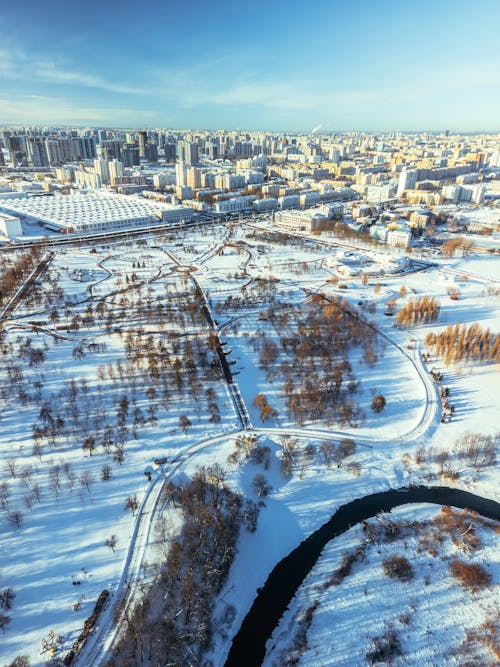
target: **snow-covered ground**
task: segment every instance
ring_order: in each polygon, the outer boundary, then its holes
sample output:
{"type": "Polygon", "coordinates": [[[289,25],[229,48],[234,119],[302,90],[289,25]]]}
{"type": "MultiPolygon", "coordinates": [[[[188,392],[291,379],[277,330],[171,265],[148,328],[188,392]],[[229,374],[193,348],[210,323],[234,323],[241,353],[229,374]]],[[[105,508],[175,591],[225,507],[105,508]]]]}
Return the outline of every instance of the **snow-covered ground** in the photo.
{"type": "MultiPolygon", "coordinates": [[[[439,266],[415,273],[341,278],[347,290],[330,280],[335,272],[326,261],[336,250],[313,239],[286,244],[262,239],[254,228],[217,226],[176,232],[174,238],[92,249],[59,250],[48,271],[72,302],[67,308],[45,295],[36,308],[19,306],[4,325],[5,343],[13,345],[1,374],[5,388],[1,410],[0,454],[3,478],[9,489],[8,508],[0,513],[2,540],[0,588],[13,587],[16,596],[0,651],[1,664],[20,654],[28,654],[34,666],[49,658],[39,647],[51,630],[62,637],[61,652],[69,650],[104,587],[117,594],[136,519],[124,507],[126,498],[136,496],[139,503],[149,483],[143,473],[170,474],[184,476],[200,465],[217,461],[227,467],[230,487],[255,500],[254,475],[264,474],[272,488],[261,511],[257,533],[242,531],[237,555],[215,609],[215,618],[223,618],[226,605],[235,606],[232,624],[219,623],[211,655],[216,666],[222,665],[230,642],[273,565],[329,518],[341,504],[376,491],[419,482],[439,483],[437,467],[430,462],[416,463],[417,450],[440,451],[468,431],[494,435],[500,428],[500,405],[497,399],[498,366],[470,364],[450,369],[433,356],[426,367],[421,355],[426,334],[456,322],[476,322],[500,332],[499,259],[485,254],[439,261],[439,266]],[[312,291],[343,298],[354,308],[363,303],[362,311],[380,332],[376,360],[367,364],[360,346],[350,347],[349,358],[359,389],[355,396],[363,416],[356,428],[307,418],[299,427],[287,412],[281,376],[260,367],[257,341],[262,334],[278,345],[281,331],[262,315],[270,305],[268,286],[279,303],[305,310],[312,291]],[[190,322],[187,309],[195,288],[189,274],[195,276],[208,298],[235,377],[260,443],[271,448],[270,469],[248,463],[231,464],[226,461],[234,446],[234,436],[211,441],[216,436],[238,432],[241,426],[222,377],[202,378],[199,396],[187,384],[176,390],[173,379],[168,397],[150,392],[152,383],[137,379],[135,388],[128,382],[125,350],[135,336],[151,335],[154,346],[165,340],[170,357],[182,357],[185,341],[208,336],[208,324],[190,322]],[[55,415],[65,403],[72,378],[77,379],[79,419],[88,420],[91,432],[96,415],[101,415],[100,434],[108,420],[117,440],[117,406],[124,391],[130,398],[122,464],[114,459],[116,443],[107,449],[100,441],[92,451],[82,449],[83,439],[58,437],[34,454],[33,423],[40,423],[40,405],[45,400],[55,415]],[[391,299],[396,299],[396,310],[411,298],[426,295],[438,298],[442,307],[437,323],[401,331],[392,326],[393,318],[384,314],[391,299]],[[356,453],[340,467],[327,465],[320,444],[325,441],[336,444],[347,435],[357,443],[356,453]],[[427,370],[432,367],[443,372],[456,411],[449,423],[440,423],[440,400],[427,370]],[[287,434],[299,440],[291,478],[283,476],[280,467],[283,438],[287,434]],[[263,393],[278,415],[263,422],[253,399],[263,393]],[[213,389],[221,422],[210,420],[206,387],[213,389]],[[384,394],[387,408],[377,415],[370,408],[373,395],[384,394]],[[35,363],[25,341],[45,354],[43,363],[35,363]],[[166,311],[153,311],[160,304],[176,309],[174,317],[162,324],[166,311]],[[132,395],[146,422],[139,420],[134,433],[132,395]],[[449,286],[461,290],[457,302],[449,299],[449,286]],[[164,456],[168,462],[156,472],[153,461],[164,456]],[[111,466],[111,479],[102,481],[103,465],[111,466]],[[184,415],[191,421],[184,434],[179,420],[184,415]],[[113,534],[118,540],[114,550],[104,544],[113,534]],[[21,389],[42,399],[24,401],[21,389]],[[246,304],[227,301],[246,294],[246,304]],[[19,527],[15,525],[15,511],[23,512],[19,527]],[[147,418],[150,404],[157,405],[151,419],[147,418]],[[15,381],[18,366],[24,377],[15,381]],[[96,318],[98,306],[106,312],[96,318]]],[[[462,470],[455,484],[499,501],[498,469],[462,470]]],[[[314,635],[319,642],[333,603],[327,600],[317,610],[323,624],[314,635]]],[[[349,534],[331,544],[334,558],[356,538],[349,534]]],[[[381,561],[374,554],[359,569],[366,579],[381,561]]],[[[362,249],[381,269],[380,250],[362,249]]],[[[435,603],[445,608],[457,600],[449,592],[435,603]]],[[[415,651],[425,639],[419,634],[405,649],[415,651]]],[[[346,627],[355,615],[350,607],[342,618],[346,627]]],[[[414,625],[424,628],[425,622],[416,613],[414,625]]],[[[153,544],[144,557],[149,563],[154,554],[153,544]]],[[[482,556],[486,562],[493,555],[487,549],[482,556]]],[[[64,418],[71,420],[70,403],[64,418]]],[[[282,351],[276,364],[285,361],[282,351]]]]}
{"type": "Polygon", "coordinates": [[[356,527],[329,543],[292,602],[270,640],[264,666],[269,667],[290,664],[313,667],[329,665],[348,666],[372,664],[429,665],[498,664],[500,647],[498,632],[500,596],[499,522],[481,520],[459,510],[454,511],[459,518],[455,529],[448,513],[427,504],[399,508],[356,527]],[[453,576],[451,567],[454,560],[481,566],[492,581],[477,590],[468,588],[453,576]],[[384,563],[395,556],[407,558],[412,570],[405,581],[405,571],[401,571],[402,579],[385,574],[384,563]],[[374,659],[375,641],[379,637],[379,648],[388,646],[391,629],[395,638],[394,647],[399,646],[391,660],[374,659]],[[351,572],[333,584],[332,577],[349,555],[360,549],[364,549],[363,555],[353,562],[351,572]],[[387,525],[400,525],[400,535],[387,540],[387,525]],[[312,608],[311,619],[304,619],[304,611],[312,608]],[[466,535],[461,535],[464,526],[470,530],[466,535]],[[371,541],[368,536],[371,528],[374,534],[371,541]],[[479,641],[470,638],[475,631],[479,641]],[[496,640],[487,647],[492,635],[496,640]]]}
{"type": "MultiPolygon", "coordinates": [[[[44,444],[38,456],[33,453],[32,425],[39,421],[40,403],[21,403],[17,391],[35,392],[36,385],[54,415],[60,411],[71,379],[78,381],[76,407],[91,433],[96,415],[112,426],[112,439],[116,440],[115,400],[130,389],[118,381],[118,363],[125,364],[123,335],[113,327],[108,331],[96,320],[72,330],[70,323],[75,314],[82,317],[90,304],[96,310],[101,299],[110,305],[118,322],[118,308],[128,309],[130,304],[120,304],[121,294],[112,294],[124,289],[133,272],[147,284],[141,293],[143,299],[160,297],[165,304],[165,294],[185,290],[183,275],[170,271],[173,262],[160,250],[113,245],[111,249],[94,252],[79,250],[60,251],[50,265],[49,275],[60,273],[58,284],[75,304],[66,313],[56,305],[58,321],[49,320],[50,309],[28,310],[21,305],[4,327],[6,343],[17,348],[19,336],[30,341],[30,346],[44,351],[45,360],[37,366],[19,360],[24,379],[10,386],[2,379],[6,390],[2,402],[0,453],[2,461],[2,480],[8,490],[8,505],[2,513],[2,556],[0,568],[0,588],[12,587],[16,594],[9,625],[0,649],[0,663],[19,654],[29,655],[34,665],[48,658],[48,651],[40,653],[40,644],[52,629],[62,637],[62,648],[68,649],[92,611],[96,598],[104,588],[113,591],[118,584],[134,524],[132,512],[123,510],[127,497],[136,495],[139,503],[149,483],[144,474],[156,458],[171,457],[192,443],[239,427],[225,383],[220,379],[208,383],[214,390],[221,417],[220,423],[209,423],[207,410],[202,410],[198,399],[188,393],[171,392],[166,410],[157,396],[158,411],[155,422],[148,419],[149,402],[139,381],[136,388],[136,406],[143,413],[134,438],[131,413],[127,421],[123,464],[114,461],[114,445],[107,454],[99,440],[90,455],[82,449],[84,434],[77,438],[57,438],[52,445],[44,444]],[[96,272],[92,281],[74,279],[77,268],[96,272]],[[192,422],[187,435],[179,428],[179,417],[186,413],[192,422]],[[45,333],[28,328],[33,319],[44,328],[45,333]],[[117,547],[113,550],[104,543],[115,534],[117,547]],[[102,481],[104,465],[110,466],[110,479],[102,481]],[[81,343],[84,357],[74,357],[74,349],[81,343]],[[19,528],[12,523],[17,511],[21,513],[19,528]],[[89,343],[104,346],[89,349],[89,343]]],[[[3,368],[4,379],[15,360],[9,361],[3,368]]],[[[130,310],[130,329],[141,326],[135,323],[130,310]]],[[[134,302],[133,289],[125,296],[134,302]]],[[[199,333],[206,336],[206,326],[199,333]]]]}

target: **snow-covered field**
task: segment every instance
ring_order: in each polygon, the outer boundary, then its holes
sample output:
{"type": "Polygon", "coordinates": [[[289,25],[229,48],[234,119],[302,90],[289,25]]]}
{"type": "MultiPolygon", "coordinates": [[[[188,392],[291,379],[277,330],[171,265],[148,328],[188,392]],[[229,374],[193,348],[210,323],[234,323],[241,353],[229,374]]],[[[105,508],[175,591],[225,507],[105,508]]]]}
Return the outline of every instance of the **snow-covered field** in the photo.
{"type": "Polygon", "coordinates": [[[500,596],[499,522],[483,521],[459,510],[442,511],[428,505],[414,505],[393,510],[352,529],[328,544],[268,643],[268,651],[264,663],[266,667],[296,664],[305,666],[385,664],[404,665],[429,665],[498,664],[500,649],[498,632],[500,596]],[[451,573],[454,561],[480,566],[491,580],[478,588],[465,586],[451,573]],[[412,570],[401,568],[391,575],[383,569],[394,557],[407,559],[412,570]],[[343,563],[355,554],[350,573],[334,577],[343,563]],[[311,617],[306,619],[305,609],[312,609],[311,617]],[[392,531],[396,534],[391,538],[386,537],[392,531]],[[462,536],[464,527],[470,531],[462,536]]]}
{"type": "MultiPolygon", "coordinates": [[[[234,606],[236,615],[228,627],[220,622],[211,653],[215,665],[222,665],[230,642],[273,565],[329,518],[340,504],[376,491],[416,483],[440,483],[439,471],[430,454],[450,446],[467,431],[493,435],[499,431],[498,366],[471,364],[446,368],[440,359],[421,360],[425,335],[456,322],[475,322],[500,332],[499,260],[485,253],[438,262],[439,266],[413,273],[342,277],[332,283],[332,248],[313,239],[286,243],[267,239],[253,228],[217,226],[176,232],[176,236],[98,248],[58,250],[41,282],[37,307],[20,305],[4,325],[0,446],[4,503],[0,518],[2,533],[0,588],[12,587],[16,595],[0,650],[0,665],[26,654],[36,666],[49,659],[49,651],[39,649],[51,630],[62,639],[56,650],[62,656],[77,637],[103,588],[117,595],[136,519],[124,504],[135,497],[138,505],[152,478],[175,471],[174,479],[190,474],[197,466],[217,461],[227,468],[229,486],[255,500],[254,475],[262,473],[272,488],[261,509],[257,533],[242,531],[237,555],[215,609],[215,618],[223,618],[226,605],[234,606]],[[279,346],[284,329],[265,315],[271,305],[292,306],[296,314],[308,312],[311,293],[320,291],[328,298],[339,297],[362,312],[381,333],[376,340],[376,358],[368,361],[362,346],[352,345],[347,353],[358,388],[353,395],[360,413],[355,426],[307,416],[299,425],[287,409],[281,366],[292,358],[279,346]],[[260,444],[271,448],[270,469],[247,462],[227,463],[241,425],[227,385],[217,367],[210,371],[210,354],[205,342],[210,330],[194,306],[197,298],[193,276],[206,294],[233,373],[260,444]],[[386,315],[388,301],[396,299],[396,311],[411,298],[425,295],[438,298],[442,306],[438,322],[404,331],[392,327],[393,318],[386,315]],[[321,442],[339,443],[344,436],[356,442],[356,452],[339,466],[327,463],[321,442]],[[427,369],[442,371],[455,411],[450,422],[442,423],[440,399],[427,369]],[[282,474],[283,437],[297,438],[291,477],[282,474]],[[259,361],[263,336],[280,351],[267,368],[259,361]],[[263,393],[276,413],[264,421],[253,399],[263,393]],[[386,396],[386,408],[377,414],[370,407],[375,394],[386,396]],[[449,286],[459,290],[459,300],[449,300],[449,286]],[[426,451],[427,460],[417,463],[416,451],[426,451]],[[115,535],[116,547],[105,545],[115,535]],[[159,468],[153,460],[167,458],[159,468]],[[111,477],[103,480],[106,465],[111,477]]],[[[427,625],[438,622],[438,610],[465,604],[465,594],[449,582],[442,591],[433,577],[426,589],[436,606],[420,604],[411,621],[412,638],[404,641],[405,655],[423,655],[421,664],[433,664],[434,656],[424,651],[427,625]]],[[[498,469],[461,469],[456,485],[499,501],[498,469]]],[[[359,664],[369,638],[381,630],[385,617],[377,617],[378,627],[366,620],[366,636],[352,662],[341,643],[332,655],[304,653],[304,664],[359,664]]],[[[322,596],[308,636],[308,646],[322,646],[337,588],[322,596]]],[[[359,537],[354,530],[331,544],[311,578],[315,581],[359,537]]],[[[393,586],[379,572],[382,557],[374,547],[354,575],[393,586]]],[[[287,646],[288,626],[311,601],[307,582],[279,629],[280,647],[287,646]]],[[[377,610],[377,586],[365,597],[357,580],[347,599],[377,610]]],[[[340,621],[347,639],[357,611],[347,604],[340,621]]],[[[381,253],[363,249],[377,272],[381,253]]],[[[494,549],[485,543],[481,558],[491,562],[494,549]]],[[[405,588],[397,598],[405,608],[412,604],[405,588]]],[[[153,544],[144,556],[149,562],[156,554],[153,544]]],[[[424,576],[418,573],[413,590],[424,576]]],[[[420,508],[415,517],[428,515],[420,508]]],[[[349,577],[341,584],[349,590],[349,577]]]]}

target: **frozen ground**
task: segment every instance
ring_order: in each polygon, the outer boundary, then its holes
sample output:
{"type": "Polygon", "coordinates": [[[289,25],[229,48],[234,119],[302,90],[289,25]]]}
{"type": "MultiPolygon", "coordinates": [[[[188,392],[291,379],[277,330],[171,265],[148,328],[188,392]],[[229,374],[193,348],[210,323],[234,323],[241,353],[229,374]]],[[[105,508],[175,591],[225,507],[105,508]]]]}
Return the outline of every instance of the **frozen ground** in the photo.
{"type": "MultiPolygon", "coordinates": [[[[231,639],[272,567],[332,514],[339,505],[372,492],[416,482],[439,482],[436,466],[415,464],[415,451],[447,448],[466,431],[495,434],[500,423],[500,405],[497,399],[498,369],[494,364],[446,368],[434,357],[428,365],[442,371],[456,410],[450,423],[440,424],[440,402],[421,356],[425,334],[454,322],[477,322],[495,332],[500,330],[499,296],[493,291],[500,279],[498,259],[484,254],[438,262],[441,266],[417,273],[371,276],[365,285],[359,276],[346,279],[347,290],[331,282],[333,270],[325,262],[333,252],[326,244],[268,242],[255,235],[255,230],[218,227],[176,233],[176,239],[150,239],[146,245],[114,245],[92,252],[82,249],[59,251],[49,270],[72,303],[67,309],[41,298],[35,307],[21,304],[4,327],[6,343],[11,344],[23,377],[19,385],[7,385],[8,368],[2,370],[5,386],[1,412],[2,479],[9,488],[9,508],[0,514],[3,535],[0,589],[10,585],[17,593],[0,649],[0,665],[20,654],[29,655],[34,666],[49,658],[39,647],[52,629],[62,637],[61,654],[70,648],[104,587],[117,594],[135,520],[123,507],[128,496],[142,497],[149,483],[143,473],[185,475],[199,465],[218,461],[227,467],[231,486],[256,500],[251,480],[263,472],[272,488],[261,511],[257,533],[242,533],[239,549],[214,614],[222,619],[226,605],[235,606],[234,620],[226,627],[221,621],[212,652],[215,666],[222,665],[231,639]],[[170,354],[188,338],[207,337],[208,325],[189,321],[186,300],[194,297],[190,274],[196,277],[208,297],[238,385],[260,441],[272,450],[270,470],[247,463],[227,464],[235,437],[211,442],[210,438],[239,431],[240,425],[226,385],[220,375],[206,382],[214,390],[221,422],[210,421],[204,387],[199,398],[186,385],[179,391],[172,389],[166,404],[149,392],[152,383],[137,381],[135,401],[146,419],[133,438],[132,411],[128,418],[124,461],[119,465],[100,443],[90,456],[74,438],[57,437],[54,445],[45,444],[41,456],[34,455],[32,424],[40,420],[40,406],[32,401],[22,406],[21,388],[34,395],[40,382],[42,399],[57,407],[71,379],[86,380],[86,389],[79,389],[80,410],[91,421],[102,408],[116,433],[116,408],[122,392],[133,388],[120,380],[119,361],[125,378],[127,334],[152,336],[155,345],[167,339],[170,354]],[[261,315],[269,306],[268,295],[258,291],[259,280],[271,280],[277,300],[303,309],[313,290],[340,296],[354,306],[366,302],[366,315],[382,333],[377,345],[377,361],[368,364],[357,346],[348,353],[361,389],[356,396],[364,415],[357,428],[308,419],[299,427],[286,412],[280,375],[270,376],[259,364],[259,354],[252,341],[258,331],[277,343],[281,332],[261,315]],[[404,331],[392,327],[393,318],[385,315],[388,300],[395,299],[397,308],[411,298],[425,293],[441,301],[441,316],[436,324],[404,331]],[[341,467],[326,465],[320,446],[324,440],[337,444],[346,435],[357,443],[356,453],[341,467]],[[298,438],[298,452],[291,477],[284,477],[280,468],[284,434],[298,438]],[[253,403],[256,393],[265,393],[278,415],[264,422],[253,403]],[[157,303],[177,308],[174,319],[161,326],[161,318],[147,320],[157,303]],[[19,353],[27,338],[46,355],[44,363],[31,366],[29,352],[19,353]],[[386,409],[377,415],[369,408],[373,394],[382,393],[387,399],[386,409]],[[85,320],[101,301],[107,305],[104,317],[85,320]],[[40,501],[25,504],[36,483],[41,487],[40,501]],[[242,294],[253,295],[242,307],[226,300],[242,294]],[[460,289],[459,301],[451,301],[447,292],[450,286],[460,289]],[[155,471],[154,458],[169,458],[159,473],[155,471]],[[192,423],[184,434],[179,419],[186,414],[192,423]],[[19,528],[9,518],[16,510],[23,513],[19,528]],[[111,479],[102,482],[102,467],[111,465],[111,479]],[[118,540],[114,551],[104,543],[113,534],[118,540]],[[156,420],[147,418],[150,403],[156,404],[156,420]],[[85,355],[81,357],[73,351],[83,345],[85,355]],[[8,465],[15,459],[14,476],[8,465]],[[77,280],[77,269],[86,270],[77,280]]],[[[456,485],[499,500],[498,469],[481,471],[463,469],[456,485]]],[[[361,569],[364,577],[381,566],[374,555],[361,569]]],[[[438,602],[445,608],[457,601],[449,592],[438,602]]],[[[326,601],[319,618],[328,619],[331,602],[326,601]]],[[[342,621],[347,627],[353,614],[348,609],[342,621]]],[[[155,550],[152,544],[145,556],[149,562],[155,550]]],[[[414,648],[425,641],[419,632],[414,648]]],[[[373,254],[374,266],[380,266],[378,254],[373,254]]]]}
{"type": "Polygon", "coordinates": [[[498,612],[500,601],[499,522],[481,521],[456,509],[458,515],[470,532],[462,537],[458,529],[450,528],[446,521],[449,515],[427,504],[398,509],[368,521],[368,526],[382,533],[369,541],[369,528],[358,526],[330,542],[289,607],[268,644],[265,667],[293,664],[304,666],[387,664],[388,660],[368,659],[374,649],[374,638],[388,636],[388,630],[393,630],[400,647],[390,662],[395,665],[429,665],[498,664],[500,646],[498,640],[498,612]],[[452,575],[451,566],[455,558],[465,563],[479,564],[492,579],[487,585],[476,590],[465,587],[452,575]],[[383,562],[394,556],[404,556],[411,564],[413,575],[409,581],[392,578],[384,572],[383,562]],[[331,583],[332,575],[338,570],[344,557],[364,547],[364,556],[353,564],[351,573],[337,583],[331,583]],[[402,525],[400,535],[390,540],[383,537],[387,524],[402,525]],[[304,619],[304,611],[316,604],[309,622],[304,619]],[[497,629],[490,634],[495,638],[488,649],[490,624],[497,629]],[[480,637],[479,643],[470,638],[473,631],[480,637]]]}

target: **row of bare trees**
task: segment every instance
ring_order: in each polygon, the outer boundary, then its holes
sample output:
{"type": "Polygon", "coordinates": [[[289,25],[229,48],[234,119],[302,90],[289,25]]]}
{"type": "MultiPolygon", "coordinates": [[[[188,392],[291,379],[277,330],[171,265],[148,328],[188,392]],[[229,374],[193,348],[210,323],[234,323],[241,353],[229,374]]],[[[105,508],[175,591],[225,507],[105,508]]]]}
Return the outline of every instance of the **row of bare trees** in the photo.
{"type": "Polygon", "coordinates": [[[411,326],[435,322],[438,318],[440,310],[440,303],[434,298],[426,295],[418,299],[410,299],[400,310],[396,318],[397,323],[402,326],[411,326]]]}
{"type": "Polygon", "coordinates": [[[40,261],[44,253],[39,245],[34,245],[25,253],[18,256],[13,259],[5,254],[2,254],[0,265],[0,303],[4,303],[14,294],[21,284],[29,275],[40,261]]]}
{"type": "Polygon", "coordinates": [[[445,330],[440,333],[429,333],[425,339],[425,344],[434,348],[436,354],[442,357],[446,365],[452,365],[462,361],[474,361],[492,363],[498,363],[500,359],[500,336],[492,333],[489,329],[483,329],[477,322],[470,325],[464,324],[448,325],[445,330]]]}

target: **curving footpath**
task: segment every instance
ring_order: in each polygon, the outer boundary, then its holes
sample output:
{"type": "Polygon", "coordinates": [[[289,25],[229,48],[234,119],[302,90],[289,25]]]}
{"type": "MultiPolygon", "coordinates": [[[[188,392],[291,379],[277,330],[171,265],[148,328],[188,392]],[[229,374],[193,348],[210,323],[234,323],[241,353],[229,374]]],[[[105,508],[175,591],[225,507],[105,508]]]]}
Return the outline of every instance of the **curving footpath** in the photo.
{"type": "Polygon", "coordinates": [[[108,658],[119,635],[120,629],[128,611],[133,607],[137,593],[137,584],[140,579],[142,565],[146,550],[150,542],[151,531],[159,508],[161,494],[164,486],[187,461],[200,452],[242,431],[234,430],[202,441],[185,448],[169,462],[167,472],[165,466],[158,469],[158,474],[148,486],[138,508],[127,555],[124,562],[119,582],[106,608],[99,618],[92,632],[86,641],[82,649],[73,660],[72,665],[80,667],[96,666],[103,663],[108,658]]]}
{"type": "MultiPolygon", "coordinates": [[[[186,448],[169,463],[168,470],[160,469],[159,474],[149,486],[141,502],[119,583],[113,595],[111,603],[99,619],[92,633],[73,663],[79,667],[96,666],[102,664],[108,658],[118,638],[127,611],[132,608],[136,598],[142,563],[149,540],[152,526],[157,514],[163,486],[189,459],[205,449],[232,436],[249,431],[272,435],[289,435],[336,440],[344,436],[346,432],[317,429],[271,428],[253,428],[247,410],[236,383],[227,382],[228,391],[242,428],[228,433],[201,441],[186,448]]],[[[392,439],[396,441],[414,442],[427,434],[431,428],[439,424],[441,406],[436,387],[428,373],[421,356],[421,343],[414,345],[411,354],[382,330],[370,325],[380,335],[399,350],[413,365],[425,388],[425,407],[419,422],[405,434],[392,439]]],[[[273,570],[263,590],[258,596],[250,613],[236,637],[226,665],[261,664],[248,660],[248,640],[241,638],[253,622],[251,618],[257,618],[260,627],[266,616],[266,629],[258,631],[264,644],[256,642],[252,649],[260,656],[265,643],[297,588],[319,555],[320,550],[294,587],[291,580],[287,590],[291,595],[283,608],[279,607],[271,620],[267,620],[268,612],[262,613],[262,596],[283,561],[273,570]],[[253,610],[256,605],[260,612],[252,617],[253,610]],[[241,646],[245,647],[243,652],[237,653],[241,646]]],[[[414,489],[401,489],[386,492],[355,501],[339,509],[329,522],[304,541],[308,544],[317,542],[319,531],[327,532],[335,516],[355,506],[372,505],[375,498],[400,494],[402,500],[390,506],[412,502],[423,502],[423,500],[410,500],[410,493],[415,493],[414,489]]],[[[212,319],[213,329],[217,331],[205,292],[190,270],[189,276],[201,293],[208,313],[212,319]]],[[[213,249],[201,256],[199,266],[211,256],[213,249]]],[[[373,448],[373,441],[366,439],[359,444],[373,448]]],[[[182,266],[171,252],[166,253],[177,266],[182,266]]],[[[303,548],[303,543],[284,560],[290,558],[298,550],[303,548]]],[[[289,573],[283,574],[283,569],[278,577],[289,579],[289,573]]],[[[438,486],[427,493],[439,493],[438,486]]],[[[449,488],[449,493],[465,493],[449,488]]],[[[387,506],[382,503],[374,513],[387,506]]],[[[491,502],[498,508],[498,504],[481,498],[482,502],[491,502]]],[[[442,498],[438,504],[449,502],[442,498]]]]}

